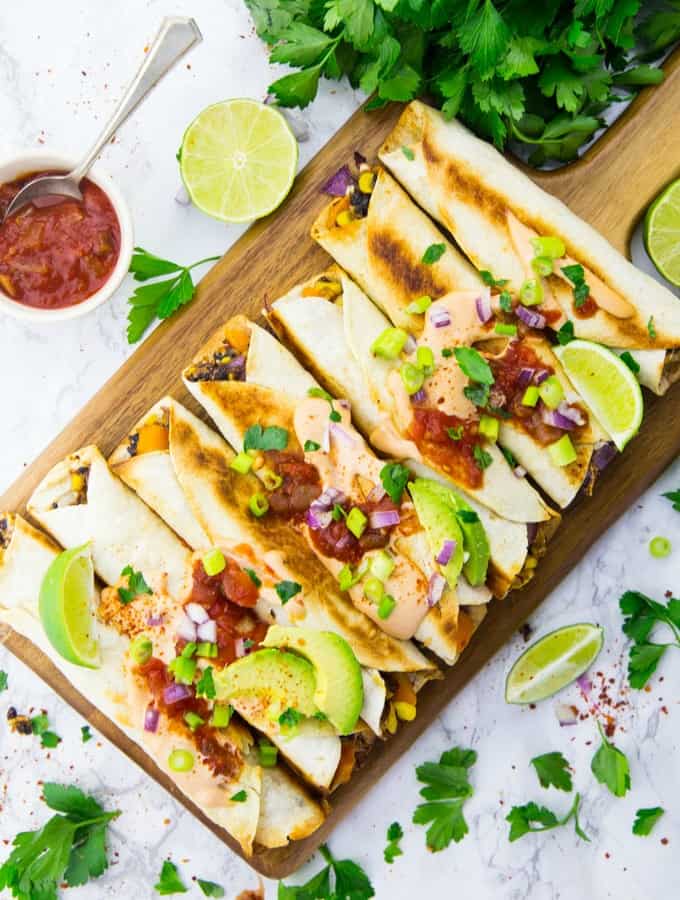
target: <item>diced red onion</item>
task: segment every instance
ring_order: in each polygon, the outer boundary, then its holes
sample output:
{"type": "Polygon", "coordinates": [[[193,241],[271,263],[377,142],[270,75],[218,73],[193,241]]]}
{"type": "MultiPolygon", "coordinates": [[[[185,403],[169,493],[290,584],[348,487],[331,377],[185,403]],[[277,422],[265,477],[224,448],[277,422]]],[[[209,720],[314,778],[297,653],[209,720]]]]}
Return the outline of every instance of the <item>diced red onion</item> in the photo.
{"type": "Polygon", "coordinates": [[[524,388],[529,385],[534,375],[535,370],[533,368],[525,367],[520,370],[517,380],[517,384],[518,388],[524,388]]]}
{"type": "Polygon", "coordinates": [[[593,687],[592,682],[586,673],[584,673],[576,679],[578,685],[580,689],[585,695],[589,695],[593,687]]]}
{"type": "Polygon", "coordinates": [[[345,410],[350,411],[351,407],[350,401],[345,398],[341,398],[335,401],[338,406],[345,410]]]}
{"type": "Polygon", "coordinates": [[[419,389],[419,390],[410,396],[411,403],[419,403],[424,402],[427,398],[426,392],[423,387],[419,389]]]}
{"type": "Polygon", "coordinates": [[[189,698],[192,696],[192,692],[188,686],[181,684],[174,683],[164,688],[163,693],[163,700],[168,705],[172,705],[176,703],[189,698]]]}
{"type": "Polygon", "coordinates": [[[196,624],[185,614],[180,621],[177,630],[177,636],[189,642],[196,640],[196,624]]]}
{"type": "Polygon", "coordinates": [[[457,547],[457,541],[454,539],[446,539],[443,543],[442,547],[439,553],[436,557],[436,561],[441,565],[447,565],[451,559],[457,547]]]}
{"type": "Polygon", "coordinates": [[[538,529],[538,523],[527,523],[527,536],[528,544],[531,545],[536,537],[538,529]]]}
{"type": "Polygon", "coordinates": [[[527,475],[527,471],[522,465],[516,465],[513,470],[513,474],[518,478],[523,478],[527,475]]]}
{"type": "Polygon", "coordinates": [[[347,528],[335,544],[336,550],[341,551],[347,549],[354,543],[355,539],[354,535],[347,528]]]}
{"type": "Polygon", "coordinates": [[[208,620],[197,627],[197,636],[200,640],[205,642],[216,643],[217,639],[217,623],[213,620],[208,620]]]}
{"type": "Polygon", "coordinates": [[[534,383],[539,386],[542,383],[548,378],[550,374],[547,370],[543,369],[544,370],[539,370],[535,373],[534,378],[534,383]]]}
{"type": "Polygon", "coordinates": [[[333,196],[346,196],[347,188],[355,184],[355,179],[347,165],[344,165],[326,181],[320,189],[321,193],[333,196]]]}
{"type": "Polygon", "coordinates": [[[404,343],[404,347],[403,349],[406,354],[409,355],[413,354],[417,348],[417,344],[415,338],[410,334],[408,334],[406,342],[404,343]]]}
{"type": "Polygon", "coordinates": [[[163,624],[164,618],[163,614],[156,614],[154,615],[150,615],[147,619],[147,625],[154,627],[159,626],[163,624]]]}
{"type": "Polygon", "coordinates": [[[209,615],[206,609],[198,603],[190,602],[184,608],[186,613],[191,621],[197,625],[201,625],[209,620],[209,615]]]}
{"type": "Polygon", "coordinates": [[[541,403],[541,415],[542,419],[546,424],[561,430],[569,431],[573,430],[577,427],[575,422],[570,418],[562,414],[558,409],[552,410],[541,403]]]}
{"type": "Polygon", "coordinates": [[[320,530],[329,526],[332,520],[332,510],[316,510],[311,507],[306,511],[305,520],[308,526],[313,530],[320,530]]]}
{"type": "Polygon", "coordinates": [[[387,528],[399,524],[400,520],[400,516],[398,510],[376,510],[369,515],[369,523],[371,528],[376,529],[387,528]]]}
{"type": "Polygon", "coordinates": [[[578,710],[575,706],[563,703],[557,703],[555,709],[560,727],[571,726],[576,725],[578,721],[578,710]]]}
{"type": "Polygon", "coordinates": [[[481,323],[486,323],[492,318],[493,312],[491,303],[490,290],[487,291],[475,299],[475,306],[477,315],[481,323]]]}
{"type": "Polygon", "coordinates": [[[245,372],[245,368],[246,360],[244,355],[240,354],[225,363],[226,367],[229,372],[245,372]]]}
{"type": "Polygon", "coordinates": [[[367,497],[368,501],[377,503],[381,501],[386,494],[385,488],[380,484],[376,484],[369,493],[367,497]]]}
{"type": "Polygon", "coordinates": [[[155,733],[158,727],[160,715],[159,710],[152,706],[148,706],[145,713],[144,722],[144,730],[148,732],[155,733]]]}
{"type": "Polygon", "coordinates": [[[515,311],[518,318],[526,325],[531,328],[540,329],[544,329],[547,321],[543,315],[535,311],[529,309],[522,305],[518,305],[515,311]]]}
{"type": "Polygon", "coordinates": [[[332,422],[329,427],[331,436],[337,439],[347,445],[353,445],[356,443],[356,439],[344,428],[336,423],[332,422]]]}
{"type": "Polygon", "coordinates": [[[448,327],[451,323],[451,319],[448,310],[440,308],[431,309],[429,316],[431,324],[436,328],[448,327]]]}
{"type": "Polygon", "coordinates": [[[582,425],[585,423],[585,419],[581,410],[577,407],[572,407],[564,400],[559,403],[558,412],[562,415],[571,420],[577,425],[582,425]]]}
{"type": "Polygon", "coordinates": [[[605,442],[596,448],[593,454],[592,463],[594,467],[601,471],[608,465],[617,454],[616,446],[611,442],[605,442]]]}
{"type": "Polygon", "coordinates": [[[446,579],[439,573],[434,573],[431,577],[428,585],[427,604],[430,609],[440,601],[446,586],[446,579]]]}
{"type": "Polygon", "coordinates": [[[346,501],[346,497],[343,492],[338,489],[331,487],[327,487],[317,499],[312,502],[310,509],[322,511],[332,510],[334,504],[342,504],[346,501]]]}

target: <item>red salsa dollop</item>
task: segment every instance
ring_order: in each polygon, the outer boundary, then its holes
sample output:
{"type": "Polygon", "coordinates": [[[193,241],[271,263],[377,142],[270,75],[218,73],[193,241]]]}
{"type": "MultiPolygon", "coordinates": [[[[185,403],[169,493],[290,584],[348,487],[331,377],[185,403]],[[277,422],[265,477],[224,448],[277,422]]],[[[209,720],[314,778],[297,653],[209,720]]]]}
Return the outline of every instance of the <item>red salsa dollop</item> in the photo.
{"type": "Polygon", "coordinates": [[[457,482],[473,488],[479,488],[483,481],[483,471],[475,458],[475,446],[483,443],[478,433],[478,422],[471,420],[464,420],[435,409],[416,407],[414,411],[414,417],[409,430],[409,436],[416,444],[423,455],[437,462],[439,466],[457,482]]]}
{"type": "MultiPolygon", "coordinates": [[[[43,309],[57,309],[75,305],[87,299],[103,286],[111,274],[119,257],[121,242],[120,225],[111,201],[101,188],[88,179],[81,181],[82,203],[65,197],[38,207],[30,203],[0,225],[0,289],[13,300],[28,306],[43,309]]],[[[38,175],[54,173],[35,172],[0,186],[0,218],[21,188],[30,180],[38,175]]]]}
{"type": "MultiPolygon", "coordinates": [[[[368,524],[359,539],[347,528],[344,516],[338,519],[322,529],[310,529],[309,533],[314,544],[322,555],[347,563],[358,564],[366,552],[387,546],[393,526],[374,528],[368,524]]],[[[352,504],[346,503],[341,505],[346,515],[353,506],[358,507],[366,516],[370,523],[371,514],[378,511],[395,511],[399,509],[392,501],[386,496],[377,502],[367,501],[363,503],[352,504]]]]}

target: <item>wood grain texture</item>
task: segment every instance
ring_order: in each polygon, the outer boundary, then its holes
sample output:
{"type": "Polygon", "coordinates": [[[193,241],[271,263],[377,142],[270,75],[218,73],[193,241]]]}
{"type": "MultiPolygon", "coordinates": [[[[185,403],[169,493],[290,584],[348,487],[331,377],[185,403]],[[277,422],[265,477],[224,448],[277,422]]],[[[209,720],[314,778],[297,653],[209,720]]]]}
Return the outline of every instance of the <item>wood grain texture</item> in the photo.
{"type": "MultiPolygon", "coordinates": [[[[0,499],[0,510],[22,510],[36,484],[56,461],[81,446],[94,441],[107,455],[131,426],[162,395],[168,392],[201,414],[180,383],[180,371],[219,324],[238,311],[257,318],[267,296],[275,298],[328,263],[328,257],[308,238],[309,227],[326,200],[318,191],[319,185],[358,149],[371,159],[398,117],[401,107],[394,105],[370,114],[358,111],[299,175],[291,195],[278,211],[249,230],[200,283],[195,301],[178,315],[160,326],[0,499]]],[[[303,864],[339,821],[508,639],[617,518],[628,509],[680,452],[679,387],[661,399],[646,395],[646,421],[630,450],[603,473],[593,498],[581,497],[567,512],[549,555],[539,564],[539,574],[528,587],[491,606],[489,614],[469,648],[443,681],[429,684],[421,694],[418,717],[390,740],[375,747],[364,769],[334,795],[334,810],[322,828],[309,839],[275,851],[257,852],[249,862],[263,874],[280,879],[303,864]]],[[[666,65],[667,79],[662,86],[644,91],[616,124],[580,161],[553,173],[528,173],[603,233],[621,252],[627,252],[631,233],[650,201],[678,173],[677,136],[680,132],[680,52],[666,65]]],[[[100,731],[176,797],[237,853],[235,843],[177,790],[150,758],[71,686],[39,651],[24,638],[6,630],[0,639],[100,731]]]]}

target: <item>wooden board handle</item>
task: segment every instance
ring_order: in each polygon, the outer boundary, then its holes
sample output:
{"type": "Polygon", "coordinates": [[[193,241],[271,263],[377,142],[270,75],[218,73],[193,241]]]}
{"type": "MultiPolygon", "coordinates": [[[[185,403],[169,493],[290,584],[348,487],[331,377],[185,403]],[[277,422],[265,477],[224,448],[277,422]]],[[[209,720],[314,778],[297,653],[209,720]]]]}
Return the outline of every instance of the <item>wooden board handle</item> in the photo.
{"type": "Polygon", "coordinates": [[[530,176],[546,190],[557,195],[570,206],[580,210],[597,208],[597,228],[623,255],[630,256],[629,248],[634,229],[649,205],[665,185],[680,175],[680,50],[676,50],[664,66],[665,80],[659,85],[644,89],[620,117],[581,159],[553,172],[539,172],[528,170],[530,176]]]}

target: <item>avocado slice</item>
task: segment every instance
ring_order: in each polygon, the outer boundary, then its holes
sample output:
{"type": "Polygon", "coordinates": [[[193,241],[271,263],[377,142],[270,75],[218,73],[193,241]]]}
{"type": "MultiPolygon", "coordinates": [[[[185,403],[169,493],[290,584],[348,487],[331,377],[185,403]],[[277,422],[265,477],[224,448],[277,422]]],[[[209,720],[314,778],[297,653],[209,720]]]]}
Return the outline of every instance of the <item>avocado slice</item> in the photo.
{"type": "Polygon", "coordinates": [[[226,701],[238,697],[257,697],[269,705],[283,709],[291,707],[305,716],[312,716],[319,711],[314,699],[317,684],[314,667],[305,659],[292,653],[287,653],[277,649],[265,649],[256,651],[232,663],[214,675],[217,701],[226,701]]]}
{"type": "Polygon", "coordinates": [[[464,548],[469,555],[463,566],[463,573],[470,585],[474,587],[482,585],[486,582],[487,572],[490,559],[490,547],[485,530],[476,512],[455,492],[451,491],[452,496],[457,507],[458,521],[463,534],[464,548]]]}
{"type": "Polygon", "coordinates": [[[314,666],[316,680],[316,689],[314,693],[314,702],[341,735],[351,733],[355,728],[363,706],[364,695],[361,668],[349,644],[337,634],[303,627],[285,627],[274,625],[269,628],[263,644],[267,647],[282,647],[296,652],[314,666]]]}
{"type": "Polygon", "coordinates": [[[429,479],[419,478],[409,483],[408,488],[414,503],[418,519],[425,530],[432,555],[437,558],[446,540],[456,540],[456,548],[449,562],[445,565],[438,564],[441,572],[451,589],[455,589],[456,584],[464,563],[464,537],[457,515],[457,508],[451,491],[439,483],[429,479]]]}

